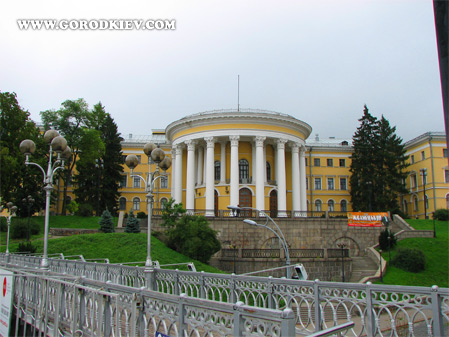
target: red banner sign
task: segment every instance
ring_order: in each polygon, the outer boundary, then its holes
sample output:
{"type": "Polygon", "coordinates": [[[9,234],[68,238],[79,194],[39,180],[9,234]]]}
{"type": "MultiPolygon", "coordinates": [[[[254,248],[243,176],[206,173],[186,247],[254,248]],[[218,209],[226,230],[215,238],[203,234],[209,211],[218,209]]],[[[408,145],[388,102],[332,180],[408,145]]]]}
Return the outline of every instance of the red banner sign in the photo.
{"type": "Polygon", "coordinates": [[[348,226],[365,227],[382,227],[382,217],[388,217],[388,213],[386,212],[372,213],[374,212],[348,212],[348,226]]]}

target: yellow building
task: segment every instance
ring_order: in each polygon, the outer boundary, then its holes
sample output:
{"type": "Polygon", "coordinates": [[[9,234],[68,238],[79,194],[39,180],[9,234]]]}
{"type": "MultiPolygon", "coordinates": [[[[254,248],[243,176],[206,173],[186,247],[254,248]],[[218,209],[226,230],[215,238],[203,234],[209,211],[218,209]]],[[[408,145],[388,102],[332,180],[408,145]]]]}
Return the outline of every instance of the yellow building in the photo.
{"type": "MultiPolygon", "coordinates": [[[[143,152],[143,146],[149,142],[157,143],[173,161],[165,176],[156,182],[154,197],[155,213],[171,196],[189,211],[208,216],[225,216],[230,215],[227,205],[237,205],[264,210],[274,217],[333,216],[340,216],[351,210],[349,178],[352,152],[351,139],[321,138],[317,135],[309,138],[312,129],[310,125],[289,115],[269,111],[248,109],[244,110],[218,110],[190,115],[171,123],[165,130],[153,130],[150,136],[127,135],[122,143],[123,158],[130,154],[138,155],[139,163],[133,173],[147,179],[149,171],[153,172],[156,167],[143,152]]],[[[401,196],[403,211],[410,216],[422,218],[439,208],[448,208],[449,171],[444,133],[427,133],[404,144],[411,164],[406,184],[409,194],[401,196]],[[424,187],[426,191],[428,205],[424,211],[424,187]],[[427,174],[424,186],[422,174],[427,174]]],[[[119,208],[127,212],[132,209],[136,212],[147,212],[144,181],[137,177],[131,177],[129,168],[125,164],[119,208]]]]}
{"type": "Polygon", "coordinates": [[[418,218],[430,217],[435,210],[443,208],[449,208],[449,177],[448,154],[445,133],[441,132],[428,132],[417,137],[405,143],[406,153],[409,157],[409,174],[405,183],[406,187],[409,192],[401,197],[402,208],[403,212],[411,217],[418,218]]]}

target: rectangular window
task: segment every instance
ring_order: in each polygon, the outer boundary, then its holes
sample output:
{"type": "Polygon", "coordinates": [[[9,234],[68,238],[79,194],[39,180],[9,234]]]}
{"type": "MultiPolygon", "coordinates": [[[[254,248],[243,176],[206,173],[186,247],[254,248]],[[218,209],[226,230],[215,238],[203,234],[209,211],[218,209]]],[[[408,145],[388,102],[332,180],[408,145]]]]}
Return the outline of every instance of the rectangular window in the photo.
{"type": "Polygon", "coordinates": [[[127,175],[121,175],[121,179],[119,183],[119,185],[122,189],[123,188],[127,187],[127,175]]]}
{"type": "Polygon", "coordinates": [[[139,177],[133,177],[133,187],[136,188],[140,188],[140,182],[141,182],[139,177]]]}
{"type": "Polygon", "coordinates": [[[333,159],[327,159],[327,166],[329,167],[333,167],[333,159]]]}
{"type": "Polygon", "coordinates": [[[126,161],[126,159],[127,155],[122,155],[121,158],[123,163],[127,162],[126,161]]]}
{"type": "Polygon", "coordinates": [[[448,158],[448,149],[443,149],[443,156],[444,158],[448,158]]]}
{"type": "Polygon", "coordinates": [[[320,158],[314,158],[314,166],[319,167],[320,165],[320,158]]]}
{"type": "Polygon", "coordinates": [[[445,170],[445,182],[448,183],[449,183],[449,170],[445,170]]]}
{"type": "Polygon", "coordinates": [[[327,178],[328,191],[329,190],[334,190],[334,178],[327,178]]]}
{"type": "Polygon", "coordinates": [[[315,190],[321,190],[321,178],[315,178],[314,182],[315,190]]]}
{"type": "Polygon", "coordinates": [[[141,164],[141,155],[137,155],[138,163],[141,164]]]}
{"type": "Polygon", "coordinates": [[[424,160],[425,158],[425,152],[423,151],[421,151],[421,160],[424,160]]]}
{"type": "Polygon", "coordinates": [[[340,178],[340,190],[347,190],[347,179],[345,178],[340,178]]]}
{"type": "Polygon", "coordinates": [[[411,155],[411,164],[415,164],[413,163],[415,162],[414,155],[411,155]]]}
{"type": "Polygon", "coordinates": [[[412,188],[416,188],[417,186],[417,176],[415,175],[411,175],[411,186],[412,188]]]}
{"type": "Polygon", "coordinates": [[[306,181],[306,190],[310,189],[309,188],[309,180],[307,176],[306,181]]]}
{"type": "Polygon", "coordinates": [[[308,158],[305,158],[305,166],[308,166],[308,158]]]}
{"type": "Polygon", "coordinates": [[[339,159],[339,166],[341,167],[345,167],[345,159],[339,159]]]}
{"type": "Polygon", "coordinates": [[[168,177],[166,176],[161,176],[160,181],[160,188],[163,189],[167,189],[168,187],[168,177]]]}

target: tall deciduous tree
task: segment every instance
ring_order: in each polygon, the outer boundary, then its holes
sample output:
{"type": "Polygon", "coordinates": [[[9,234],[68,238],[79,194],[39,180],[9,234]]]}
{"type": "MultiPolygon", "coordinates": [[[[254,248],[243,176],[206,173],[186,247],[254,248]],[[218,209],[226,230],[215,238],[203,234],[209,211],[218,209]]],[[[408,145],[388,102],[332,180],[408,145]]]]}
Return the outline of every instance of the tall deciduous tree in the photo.
{"type": "MultiPolygon", "coordinates": [[[[63,102],[60,110],[49,110],[41,112],[41,117],[45,127],[47,130],[51,126],[60,132],[60,134],[66,138],[68,145],[72,150],[72,160],[61,175],[64,182],[64,187],[62,205],[62,215],[66,213],[67,188],[71,183],[72,173],[77,163],[82,146],[83,138],[90,127],[92,116],[92,112],[89,111],[87,102],[83,99],[76,100],[68,100],[63,102]]],[[[89,154],[83,153],[85,156],[89,154]]]]}
{"type": "Polygon", "coordinates": [[[0,195],[2,203],[12,201],[18,208],[18,215],[26,216],[27,212],[26,206],[22,204],[22,199],[30,195],[36,200],[31,209],[34,211],[38,210],[43,204],[44,200],[42,191],[43,183],[43,179],[42,172],[38,169],[31,169],[24,164],[25,158],[19,150],[19,145],[22,140],[27,139],[33,139],[36,143],[36,153],[31,160],[45,166],[45,150],[43,138],[39,136],[39,130],[35,123],[30,119],[30,114],[19,105],[16,94],[8,92],[0,92],[0,195]]]}
{"type": "Polygon", "coordinates": [[[353,153],[351,157],[352,160],[350,169],[351,175],[350,179],[352,208],[356,211],[392,211],[394,212],[399,210],[398,199],[399,194],[404,192],[403,181],[407,175],[406,168],[407,168],[405,150],[401,139],[395,133],[396,128],[390,126],[389,122],[383,116],[380,121],[369,113],[368,109],[365,105],[363,117],[360,120],[360,125],[353,137],[353,153]]]}

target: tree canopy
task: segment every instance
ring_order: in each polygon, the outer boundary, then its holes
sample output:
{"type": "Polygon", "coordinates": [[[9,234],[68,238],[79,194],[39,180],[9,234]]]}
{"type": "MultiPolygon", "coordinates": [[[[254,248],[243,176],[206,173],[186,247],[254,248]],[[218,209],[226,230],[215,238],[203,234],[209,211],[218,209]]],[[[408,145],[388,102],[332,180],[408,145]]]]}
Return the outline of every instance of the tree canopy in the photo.
{"type": "Polygon", "coordinates": [[[399,211],[398,198],[401,193],[405,193],[403,182],[407,175],[406,167],[407,169],[405,150],[401,139],[395,133],[397,127],[391,127],[389,122],[384,116],[379,120],[370,114],[367,107],[365,105],[363,117],[360,120],[360,125],[355,133],[353,137],[353,153],[351,157],[351,161],[350,172],[352,173],[350,178],[352,207],[354,211],[390,211],[395,212],[399,211]]]}

